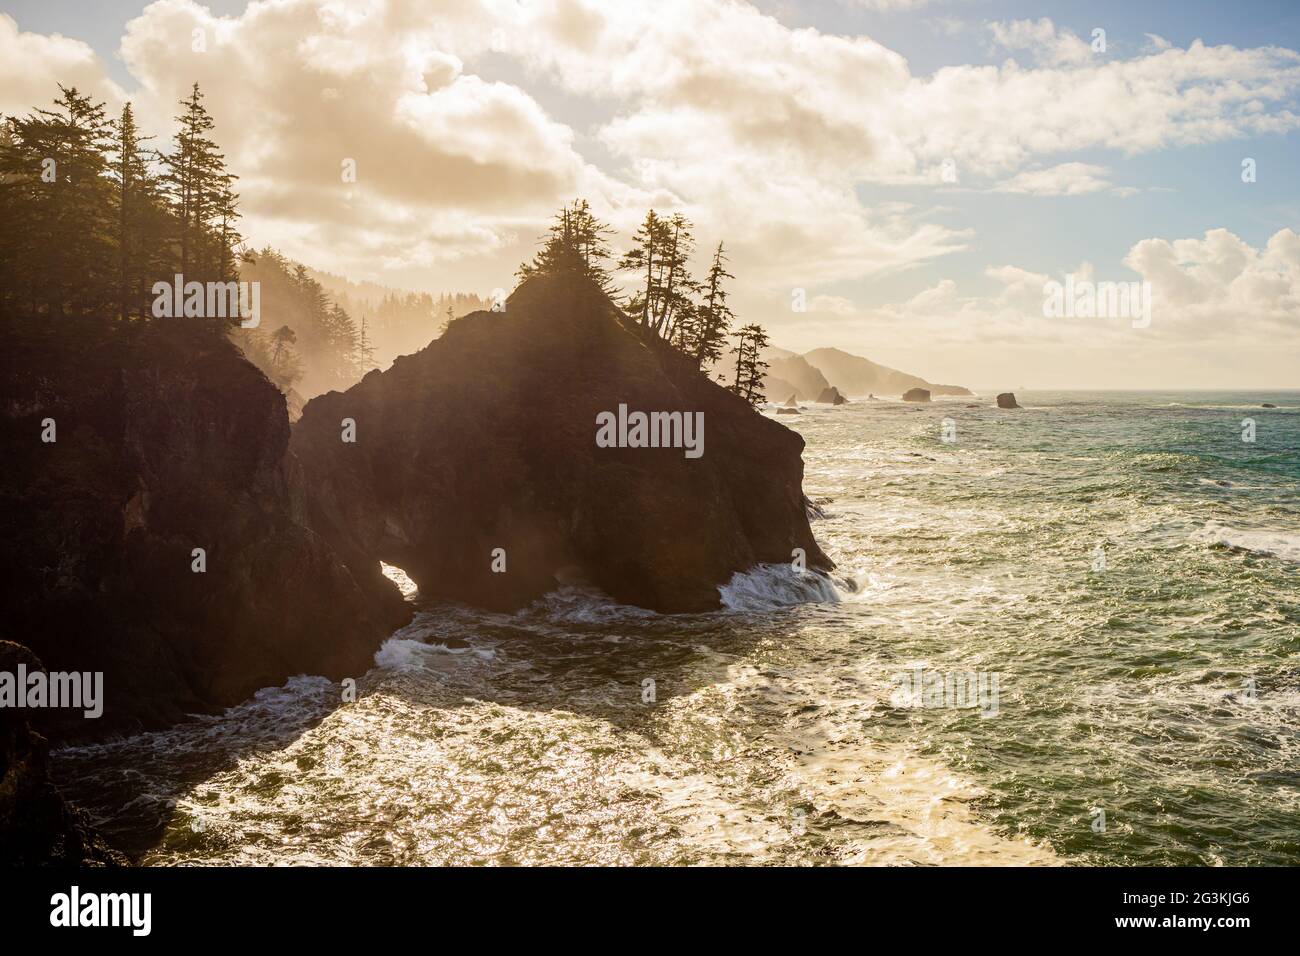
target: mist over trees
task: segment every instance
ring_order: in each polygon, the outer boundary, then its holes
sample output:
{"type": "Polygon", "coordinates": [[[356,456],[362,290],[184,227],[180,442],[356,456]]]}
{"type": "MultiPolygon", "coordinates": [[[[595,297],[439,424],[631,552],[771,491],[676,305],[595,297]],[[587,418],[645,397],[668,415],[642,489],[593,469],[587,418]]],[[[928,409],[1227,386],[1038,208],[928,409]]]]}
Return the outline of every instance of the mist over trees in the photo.
{"type": "Polygon", "coordinates": [[[358,281],[316,270],[308,270],[333,299],[348,313],[366,325],[367,346],[372,350],[373,367],[384,367],[399,355],[409,354],[423,347],[439,334],[449,316],[460,317],[475,311],[490,309],[494,303],[488,298],[468,293],[445,293],[437,295],[398,290],[371,282],[358,281]]]}
{"type": "Polygon", "coordinates": [[[487,304],[476,297],[389,293],[366,315],[354,320],[345,296],[334,294],[311,271],[268,247],[253,255],[240,232],[236,181],[215,141],[215,125],[197,83],[180,103],[176,132],[165,152],[140,130],[129,102],[116,117],[74,87],[61,87],[51,108],[0,120],[0,312],[9,317],[45,322],[93,318],[119,324],[172,320],[154,318],[155,282],[171,284],[178,273],[185,282],[260,282],[262,322],[255,328],[240,328],[238,318],[185,318],[230,336],[282,391],[308,397],[327,390],[346,388],[372,368],[429,343],[450,307],[458,316],[487,304]]]}

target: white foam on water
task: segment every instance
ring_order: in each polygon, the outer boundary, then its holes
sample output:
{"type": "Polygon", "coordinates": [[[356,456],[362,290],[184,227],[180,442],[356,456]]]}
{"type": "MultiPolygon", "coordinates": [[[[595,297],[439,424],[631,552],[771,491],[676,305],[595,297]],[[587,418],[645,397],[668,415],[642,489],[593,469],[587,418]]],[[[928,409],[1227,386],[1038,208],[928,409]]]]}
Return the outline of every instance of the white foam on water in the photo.
{"type": "Polygon", "coordinates": [[[1194,540],[1236,551],[1277,558],[1287,561],[1300,562],[1300,532],[1271,529],[1239,530],[1225,526],[1210,520],[1203,528],[1193,534],[1194,540]]]}
{"type": "Polygon", "coordinates": [[[810,570],[799,572],[788,564],[760,564],[745,572],[736,572],[728,583],[718,588],[723,606],[729,610],[750,611],[762,611],[803,604],[840,603],[842,595],[828,574],[810,570]]]}
{"type": "Polygon", "coordinates": [[[540,613],[554,623],[600,624],[631,618],[653,618],[657,616],[654,611],[629,605],[619,604],[600,590],[587,586],[568,585],[548,593],[518,614],[517,618],[526,618],[540,613]]]}

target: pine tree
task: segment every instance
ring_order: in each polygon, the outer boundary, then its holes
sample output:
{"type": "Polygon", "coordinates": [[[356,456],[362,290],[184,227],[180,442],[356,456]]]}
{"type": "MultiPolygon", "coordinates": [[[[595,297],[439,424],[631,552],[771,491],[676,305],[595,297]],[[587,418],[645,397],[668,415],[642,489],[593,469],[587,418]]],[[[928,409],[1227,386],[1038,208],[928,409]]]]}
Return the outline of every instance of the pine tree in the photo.
{"type": "Polygon", "coordinates": [[[762,384],[768,364],[760,358],[762,351],[769,343],[767,333],[759,324],[745,325],[732,336],[737,339],[737,345],[732,354],[736,355],[736,371],[731,390],[754,406],[762,404],[765,400],[762,384]]]}
{"type": "Polygon", "coordinates": [[[706,278],[702,286],[704,298],[695,312],[686,351],[693,355],[701,368],[708,366],[721,357],[725,343],[734,315],[727,304],[727,293],[723,284],[725,279],[735,278],[724,267],[726,261],[723,244],[720,240],[716,249],[706,278]]]}
{"type": "Polygon", "coordinates": [[[4,261],[0,295],[24,310],[45,312],[54,317],[91,314],[114,302],[117,266],[113,243],[106,152],[109,125],[102,107],[74,88],[61,87],[53,110],[38,109],[28,117],[10,119],[0,158],[0,210],[6,222],[22,225],[0,230],[0,260],[4,261]]]}
{"type": "Polygon", "coordinates": [[[215,265],[218,280],[223,282],[235,277],[237,270],[238,248],[243,240],[235,225],[240,216],[237,207],[238,196],[231,188],[236,177],[224,172],[216,182],[217,189],[214,195],[211,210],[215,225],[216,242],[215,265]]]}
{"type": "Polygon", "coordinates": [[[224,216],[226,229],[232,224],[235,195],[229,191],[234,178],[225,168],[224,158],[209,135],[215,124],[202,103],[203,95],[195,82],[189,97],[179,103],[184,110],[176,119],[179,125],[172,154],[167,159],[168,171],[165,177],[177,213],[180,250],[180,270],[188,282],[192,278],[200,281],[221,275],[227,265],[230,245],[220,248],[227,238],[212,225],[224,216]]]}
{"type": "Polygon", "coordinates": [[[116,297],[118,314],[123,319],[148,316],[152,283],[161,278],[169,279],[171,254],[167,237],[171,218],[160,191],[160,184],[151,167],[157,155],[142,147],[147,138],[139,136],[131,104],[127,103],[113,127],[110,173],[114,188],[113,193],[115,231],[114,238],[117,250],[116,297]]]}
{"type": "Polygon", "coordinates": [[[675,325],[679,319],[690,312],[692,304],[691,297],[698,289],[698,285],[688,272],[688,260],[694,248],[694,240],[691,231],[693,223],[676,213],[669,221],[665,231],[668,238],[660,258],[660,292],[658,304],[658,312],[653,325],[654,331],[667,341],[673,341],[675,325]]]}
{"type": "Polygon", "coordinates": [[[617,269],[645,276],[641,286],[624,307],[627,314],[642,327],[649,328],[652,315],[657,314],[659,290],[655,271],[661,251],[667,242],[666,223],[651,209],[633,237],[634,246],[622,256],[617,265],[617,269]]]}
{"type": "Polygon", "coordinates": [[[359,375],[364,376],[375,367],[374,358],[374,349],[368,334],[366,318],[363,314],[360,321],[356,351],[356,363],[359,375]]]}
{"type": "Polygon", "coordinates": [[[576,199],[557,214],[543,241],[542,249],[537,253],[531,263],[522,263],[516,274],[522,281],[537,275],[577,274],[591,280],[604,292],[612,291],[612,282],[604,264],[611,256],[607,238],[612,232],[609,227],[594,217],[586,200],[576,199]]]}

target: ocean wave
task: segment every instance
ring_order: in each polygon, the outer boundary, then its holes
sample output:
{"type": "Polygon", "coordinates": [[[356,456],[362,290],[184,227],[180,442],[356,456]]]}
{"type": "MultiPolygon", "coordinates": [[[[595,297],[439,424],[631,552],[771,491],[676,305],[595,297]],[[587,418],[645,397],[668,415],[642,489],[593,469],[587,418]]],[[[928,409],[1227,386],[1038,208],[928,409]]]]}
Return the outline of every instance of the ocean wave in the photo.
{"type": "Polygon", "coordinates": [[[1193,538],[1198,541],[1237,552],[1277,558],[1291,562],[1300,562],[1300,533],[1273,529],[1259,530],[1238,530],[1210,521],[1201,529],[1193,534],[1193,538]]]}
{"type": "Polygon", "coordinates": [[[515,616],[523,618],[539,614],[551,622],[571,624],[598,624],[633,618],[655,618],[656,612],[643,608],[618,603],[608,595],[593,587],[568,585],[546,594],[515,616]]]}
{"type": "MultiPolygon", "coordinates": [[[[729,610],[757,611],[772,610],[795,605],[814,603],[839,603],[842,599],[841,593],[830,576],[822,572],[809,570],[801,573],[788,564],[760,564],[745,572],[736,572],[728,583],[718,588],[723,606],[729,610]]],[[[853,582],[845,582],[851,588],[853,582]]]]}

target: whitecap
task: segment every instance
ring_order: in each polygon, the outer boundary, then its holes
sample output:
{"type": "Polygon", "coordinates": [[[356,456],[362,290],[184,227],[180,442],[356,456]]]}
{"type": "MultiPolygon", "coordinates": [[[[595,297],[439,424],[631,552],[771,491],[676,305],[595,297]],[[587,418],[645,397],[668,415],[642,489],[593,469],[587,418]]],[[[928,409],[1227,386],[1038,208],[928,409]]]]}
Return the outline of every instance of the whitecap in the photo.
{"type": "Polygon", "coordinates": [[[1300,562],[1300,533],[1275,529],[1236,530],[1211,521],[1201,529],[1193,533],[1193,539],[1234,551],[1278,558],[1285,561],[1300,562]]]}
{"type": "Polygon", "coordinates": [[[734,574],[728,583],[718,588],[723,606],[730,610],[761,611],[808,603],[839,603],[842,595],[828,574],[810,570],[798,572],[789,564],[760,564],[747,571],[734,574]]]}

